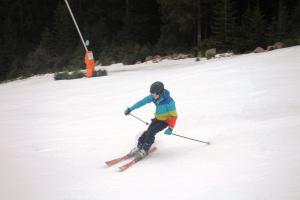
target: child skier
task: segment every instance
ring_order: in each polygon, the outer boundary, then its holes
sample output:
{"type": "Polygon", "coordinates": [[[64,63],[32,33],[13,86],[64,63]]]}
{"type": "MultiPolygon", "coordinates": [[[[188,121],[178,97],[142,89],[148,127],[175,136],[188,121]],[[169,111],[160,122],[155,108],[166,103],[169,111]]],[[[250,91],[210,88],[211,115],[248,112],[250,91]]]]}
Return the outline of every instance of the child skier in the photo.
{"type": "Polygon", "coordinates": [[[177,114],[174,100],[170,96],[169,90],[164,89],[164,85],[161,81],[157,81],[152,84],[150,88],[150,95],[139,101],[130,107],[125,110],[125,115],[129,115],[131,111],[132,111],[141,107],[148,103],[154,102],[156,108],[155,117],[152,121],[147,130],[143,132],[143,134],[139,137],[137,147],[131,150],[127,156],[132,157],[134,156],[136,160],[140,160],[147,155],[149,150],[155,139],[155,135],[160,131],[168,127],[164,133],[168,135],[171,135],[175,125],[177,117],[177,114]]]}

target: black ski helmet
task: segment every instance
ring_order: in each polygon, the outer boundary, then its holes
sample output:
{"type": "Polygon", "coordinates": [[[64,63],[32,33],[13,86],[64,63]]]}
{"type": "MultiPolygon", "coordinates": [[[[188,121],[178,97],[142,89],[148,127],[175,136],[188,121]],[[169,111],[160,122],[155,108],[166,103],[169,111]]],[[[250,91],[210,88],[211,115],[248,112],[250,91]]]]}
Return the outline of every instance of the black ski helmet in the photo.
{"type": "Polygon", "coordinates": [[[164,84],[162,83],[163,82],[157,81],[153,83],[150,88],[150,93],[152,94],[154,93],[158,94],[162,94],[164,90],[164,84]]]}

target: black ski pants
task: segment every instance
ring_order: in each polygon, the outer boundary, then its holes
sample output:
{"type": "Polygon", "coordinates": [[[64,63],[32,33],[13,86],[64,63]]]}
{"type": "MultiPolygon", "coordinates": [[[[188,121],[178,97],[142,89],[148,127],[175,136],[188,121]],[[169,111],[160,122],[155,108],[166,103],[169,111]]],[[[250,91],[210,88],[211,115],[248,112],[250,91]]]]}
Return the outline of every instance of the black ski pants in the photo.
{"type": "Polygon", "coordinates": [[[139,137],[138,142],[138,148],[143,149],[147,151],[148,151],[153,143],[154,143],[155,139],[155,135],[159,132],[166,128],[169,125],[163,121],[160,121],[156,119],[152,119],[152,121],[147,130],[139,137]]]}

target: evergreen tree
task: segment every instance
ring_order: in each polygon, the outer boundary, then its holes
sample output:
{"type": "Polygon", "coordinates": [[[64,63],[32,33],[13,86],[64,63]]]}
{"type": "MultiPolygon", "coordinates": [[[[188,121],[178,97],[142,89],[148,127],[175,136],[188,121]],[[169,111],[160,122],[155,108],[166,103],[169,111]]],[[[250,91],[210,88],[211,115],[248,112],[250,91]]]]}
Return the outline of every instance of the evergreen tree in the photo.
{"type": "Polygon", "coordinates": [[[235,29],[234,46],[236,51],[241,52],[252,50],[256,47],[259,46],[265,46],[266,44],[266,23],[258,5],[256,5],[254,9],[255,10],[251,10],[250,6],[243,15],[239,23],[237,28],[235,29]]]}
{"type": "Polygon", "coordinates": [[[279,4],[278,13],[278,28],[277,40],[283,40],[287,35],[288,29],[287,29],[289,21],[289,18],[286,5],[284,0],[280,0],[279,4]]]}
{"type": "Polygon", "coordinates": [[[274,42],[278,41],[278,20],[274,17],[273,16],[272,20],[267,28],[266,36],[268,44],[274,44],[274,42]]]}
{"type": "Polygon", "coordinates": [[[231,0],[217,0],[216,5],[214,9],[214,16],[212,28],[213,33],[216,39],[216,43],[217,47],[224,50],[231,49],[232,47],[233,32],[235,20],[232,2],[231,0]]]}
{"type": "Polygon", "coordinates": [[[278,6],[278,8],[276,16],[273,17],[271,22],[269,26],[267,28],[267,34],[266,32],[267,41],[269,44],[273,44],[275,42],[282,41],[288,37],[288,32],[290,25],[288,13],[285,1],[284,0],[280,0],[278,6]]]}
{"type": "MultiPolygon", "coordinates": [[[[62,70],[69,63],[75,48],[80,43],[80,39],[73,22],[68,10],[66,6],[63,2],[59,2],[57,7],[54,13],[53,29],[51,33],[52,37],[49,44],[50,48],[50,54],[54,56],[55,61],[52,67],[51,71],[56,70],[62,70]]],[[[44,37],[46,37],[45,34],[48,35],[45,32],[44,37]]]]}
{"type": "Polygon", "coordinates": [[[291,21],[291,25],[290,38],[294,38],[296,40],[295,44],[300,44],[300,2],[299,0],[298,4],[295,9],[293,13],[291,21]]]}
{"type": "Polygon", "coordinates": [[[3,65],[0,66],[2,68],[0,71],[0,76],[2,80],[8,78],[15,78],[18,74],[18,73],[20,66],[16,65],[12,65],[12,64],[16,58],[21,56],[17,54],[18,44],[19,44],[19,40],[17,36],[17,29],[16,24],[13,23],[10,17],[7,17],[5,21],[3,26],[4,30],[2,37],[1,48],[1,60],[3,64],[3,65]]]}
{"type": "Polygon", "coordinates": [[[199,0],[179,0],[175,1],[171,0],[159,0],[161,16],[162,23],[161,28],[161,33],[159,43],[158,45],[160,49],[167,48],[174,50],[174,48],[182,46],[182,48],[190,46],[197,46],[197,33],[196,35],[198,29],[197,26],[198,25],[197,20],[199,15],[198,6],[199,0]]]}
{"type": "Polygon", "coordinates": [[[141,1],[137,0],[126,0],[125,15],[124,17],[122,29],[119,35],[120,40],[123,41],[128,40],[134,43],[136,42],[142,45],[148,43],[154,44],[157,40],[159,36],[159,24],[158,5],[156,1],[150,0],[145,0],[141,1]]]}
{"type": "Polygon", "coordinates": [[[254,47],[259,46],[265,46],[266,44],[266,24],[267,24],[261,12],[259,5],[257,5],[254,9],[252,16],[253,14],[253,16],[250,21],[252,25],[251,28],[252,35],[251,40],[252,38],[253,42],[254,47]]]}
{"type": "Polygon", "coordinates": [[[54,51],[55,45],[55,41],[54,43],[53,37],[50,32],[47,26],[46,28],[42,34],[40,43],[40,47],[44,48],[44,49],[50,53],[53,53],[54,51]]]}
{"type": "Polygon", "coordinates": [[[70,52],[74,47],[76,47],[80,39],[77,33],[71,17],[67,9],[66,5],[63,4],[63,2],[59,2],[56,11],[55,9],[53,32],[52,31],[53,36],[54,54],[58,56],[63,56],[67,53],[71,53],[70,52]]]}

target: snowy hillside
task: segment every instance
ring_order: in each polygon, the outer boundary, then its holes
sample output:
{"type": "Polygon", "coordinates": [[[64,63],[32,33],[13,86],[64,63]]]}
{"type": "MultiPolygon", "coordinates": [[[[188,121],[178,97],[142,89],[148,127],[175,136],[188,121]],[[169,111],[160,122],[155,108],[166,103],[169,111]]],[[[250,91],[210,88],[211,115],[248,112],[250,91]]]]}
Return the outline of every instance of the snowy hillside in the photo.
{"type": "MultiPolygon", "coordinates": [[[[53,75],[44,75],[0,85],[0,199],[5,200],[115,200],[119,199],[132,200],[203,200],[300,200],[300,46],[258,54],[251,54],[197,62],[192,59],[173,61],[165,61],[156,64],[147,63],[131,66],[114,65],[108,68],[109,76],[96,78],[65,81],[53,81],[53,75]],[[147,127],[132,117],[123,115],[125,109],[148,94],[150,84],[158,80],[163,81],[175,100],[179,116],[174,132],[182,135],[212,142],[210,146],[161,133],[157,135],[156,144],[158,151],[126,171],[119,174],[117,166],[106,168],[104,162],[128,152],[134,145],[138,135],[147,127]]],[[[150,122],[154,112],[154,105],[150,104],[132,113],[150,122]]]]}

